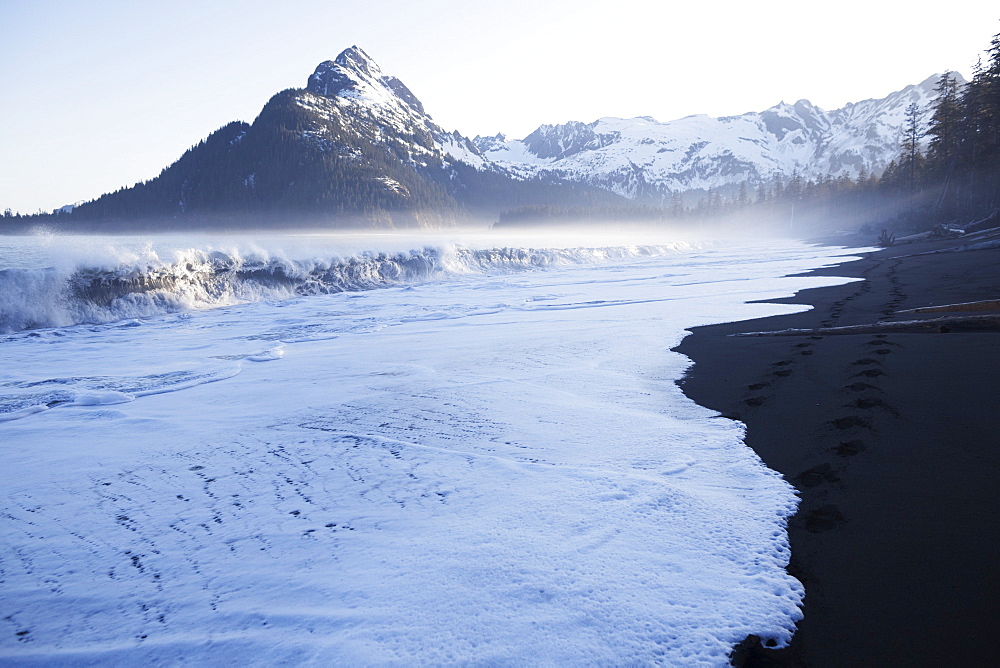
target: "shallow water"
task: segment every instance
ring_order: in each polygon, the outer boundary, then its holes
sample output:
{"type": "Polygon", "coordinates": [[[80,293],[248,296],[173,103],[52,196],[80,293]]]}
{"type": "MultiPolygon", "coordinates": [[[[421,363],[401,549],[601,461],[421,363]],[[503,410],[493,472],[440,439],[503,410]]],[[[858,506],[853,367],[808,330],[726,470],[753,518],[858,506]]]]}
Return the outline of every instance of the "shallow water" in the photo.
{"type": "Polygon", "coordinates": [[[801,585],[784,571],[788,556],[784,522],[797,503],[792,488],[743,445],[741,426],[691,402],[674,385],[689,362],[671,350],[690,326],[797,311],[798,306],[745,303],[847,279],[782,277],[840,260],[837,250],[790,242],[744,246],[656,241],[623,246],[505,245],[501,253],[478,241],[357,237],[349,240],[281,239],[179,248],[174,241],[133,239],[131,265],[103,239],[90,239],[68,252],[24,254],[23,273],[49,266],[62,278],[90,269],[177,267],[199,252],[290,267],[345,266],[364,257],[432,257],[434,269],[341,292],[303,294],[293,289],[169,300],[177,284],[101,299],[106,314],[123,299],[163,306],[134,315],[14,332],[0,338],[0,438],[5,450],[1,594],[8,614],[0,626],[0,657],[20,662],[461,663],[648,663],[725,665],[730,646],[750,633],[786,643],[800,614],[801,585]]]}

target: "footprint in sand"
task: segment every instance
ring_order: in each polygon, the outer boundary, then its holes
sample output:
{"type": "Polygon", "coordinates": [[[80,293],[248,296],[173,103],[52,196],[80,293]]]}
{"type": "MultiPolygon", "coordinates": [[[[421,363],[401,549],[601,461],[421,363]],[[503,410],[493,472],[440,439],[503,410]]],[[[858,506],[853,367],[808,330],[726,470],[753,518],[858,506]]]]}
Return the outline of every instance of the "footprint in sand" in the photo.
{"type": "Polygon", "coordinates": [[[793,364],[793,360],[781,360],[771,364],[772,367],[779,367],[779,369],[772,372],[775,376],[782,377],[786,377],[792,374],[792,369],[780,369],[780,367],[784,367],[793,364]]]}
{"type": "Polygon", "coordinates": [[[830,424],[839,430],[844,430],[856,427],[871,429],[871,425],[870,422],[858,416],[846,416],[830,421],[830,424]]]}
{"type": "Polygon", "coordinates": [[[835,505],[830,504],[819,508],[807,511],[803,519],[806,530],[812,533],[816,533],[826,531],[837,527],[845,523],[846,519],[835,505]]]}
{"type": "Polygon", "coordinates": [[[846,441],[840,443],[832,449],[839,457],[852,457],[858,455],[866,449],[865,443],[861,440],[855,439],[856,440],[846,441]]]}
{"type": "MultiPolygon", "coordinates": [[[[898,343],[892,342],[882,339],[878,339],[865,342],[865,345],[880,346],[891,346],[902,347],[902,345],[898,343]]],[[[883,337],[886,335],[878,335],[883,337]]]]}
{"type": "Polygon", "coordinates": [[[803,487],[809,488],[817,486],[825,482],[838,482],[840,479],[829,463],[823,463],[801,472],[793,478],[803,487]]]}
{"type": "Polygon", "coordinates": [[[884,409],[894,414],[897,414],[896,409],[886,402],[879,398],[870,397],[868,398],[860,398],[845,405],[845,407],[856,408],[867,410],[878,408],[884,409]]]}
{"type": "Polygon", "coordinates": [[[869,390],[873,390],[881,392],[883,391],[881,389],[869,383],[861,382],[857,382],[850,384],[843,388],[853,392],[859,392],[869,390]]]}

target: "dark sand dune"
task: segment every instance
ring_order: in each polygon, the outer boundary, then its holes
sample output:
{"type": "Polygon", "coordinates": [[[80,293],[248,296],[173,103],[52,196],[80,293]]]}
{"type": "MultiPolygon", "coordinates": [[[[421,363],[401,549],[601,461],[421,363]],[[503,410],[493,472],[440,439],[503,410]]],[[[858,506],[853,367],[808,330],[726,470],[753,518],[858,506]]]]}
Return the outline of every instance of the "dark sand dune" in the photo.
{"type": "Polygon", "coordinates": [[[952,241],[884,249],[864,259],[817,273],[863,277],[865,282],[806,291],[786,302],[814,304],[811,312],[697,329],[677,348],[696,362],[682,386],[690,398],[748,424],[748,444],[801,491],[800,510],[788,526],[793,556],[790,570],[806,585],[805,616],[790,648],[778,651],[752,647],[739,658],[743,665],[869,666],[994,666],[1000,653],[995,638],[1000,620],[1000,336],[994,327],[980,330],[865,328],[839,332],[822,330],[916,319],[913,314],[898,311],[995,299],[1000,295],[1000,248],[917,255],[921,252],[956,244],[952,241]],[[732,334],[792,329],[809,330],[783,336],[728,336],[732,334]]]}

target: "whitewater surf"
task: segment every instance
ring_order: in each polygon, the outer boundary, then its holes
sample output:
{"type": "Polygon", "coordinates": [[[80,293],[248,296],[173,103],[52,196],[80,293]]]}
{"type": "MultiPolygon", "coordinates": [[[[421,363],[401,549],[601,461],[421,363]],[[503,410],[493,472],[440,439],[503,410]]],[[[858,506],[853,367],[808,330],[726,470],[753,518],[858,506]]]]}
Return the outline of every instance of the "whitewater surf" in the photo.
{"type": "Polygon", "coordinates": [[[743,426],[689,401],[675,386],[689,362],[671,350],[692,326],[797,311],[800,306],[748,303],[846,279],[786,276],[843,260],[840,250],[792,242],[750,245],[657,243],[622,246],[493,246],[373,238],[174,248],[167,241],[84,239],[57,253],[6,238],[4,318],[0,380],[0,440],[3,444],[2,595],[6,605],[0,659],[18,664],[179,662],[427,664],[458,663],[648,663],[725,665],[730,648],[751,632],[782,646],[793,634],[804,590],[789,573],[785,522],[797,505],[793,489],[743,444],[743,426]],[[10,297],[21,286],[33,286],[20,302],[10,297]]]}

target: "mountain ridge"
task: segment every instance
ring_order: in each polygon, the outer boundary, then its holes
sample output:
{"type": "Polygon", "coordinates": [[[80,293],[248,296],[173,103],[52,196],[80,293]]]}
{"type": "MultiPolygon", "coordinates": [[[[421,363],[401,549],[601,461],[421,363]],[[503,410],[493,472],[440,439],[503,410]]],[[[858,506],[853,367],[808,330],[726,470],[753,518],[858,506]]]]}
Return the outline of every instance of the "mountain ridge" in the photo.
{"type": "Polygon", "coordinates": [[[334,227],[419,227],[449,225],[470,217],[489,218],[518,207],[564,206],[626,209],[631,206],[664,205],[672,193],[766,180],[776,174],[809,176],[856,170],[878,171],[899,154],[898,139],[904,106],[914,100],[929,108],[934,77],[876,100],[865,100],[828,113],[804,100],[738,116],[714,118],[699,113],[665,123],[648,116],[625,119],[605,117],[591,123],[572,121],[559,125],[542,125],[521,141],[502,136],[470,138],[439,127],[413,92],[395,76],[388,75],[357,45],[318,65],[304,86],[275,93],[252,123],[230,122],[190,149],[153,179],[61,210],[67,220],[112,228],[136,220],[152,220],[165,227],[211,224],[284,224],[293,219],[334,227]]]}
{"type": "Polygon", "coordinates": [[[320,63],[302,88],[285,89],[271,97],[251,124],[235,120],[212,133],[151,179],[77,205],[58,215],[57,225],[88,230],[222,228],[266,227],[375,228],[449,227],[466,220],[492,220],[505,208],[524,206],[583,204],[589,206],[620,206],[628,203],[618,195],[583,184],[558,184],[545,179],[517,180],[501,167],[483,159],[477,147],[459,133],[446,131],[434,122],[415,95],[396,77],[387,75],[360,47],[350,47],[333,60],[320,63]]]}
{"type": "Polygon", "coordinates": [[[484,156],[521,178],[535,178],[541,175],[559,180],[594,184],[631,199],[651,199],[662,202],[673,192],[735,186],[742,182],[759,183],[778,175],[789,177],[796,173],[805,178],[849,176],[880,173],[898,156],[905,111],[910,102],[922,107],[921,123],[928,124],[939,74],[885,96],[851,103],[829,112],[802,98],[791,105],[783,101],[765,110],[715,118],[699,113],[664,123],[646,115],[629,119],[603,117],[590,123],[571,121],[558,125],[542,125],[523,139],[513,141],[501,134],[472,139],[484,156]]]}

